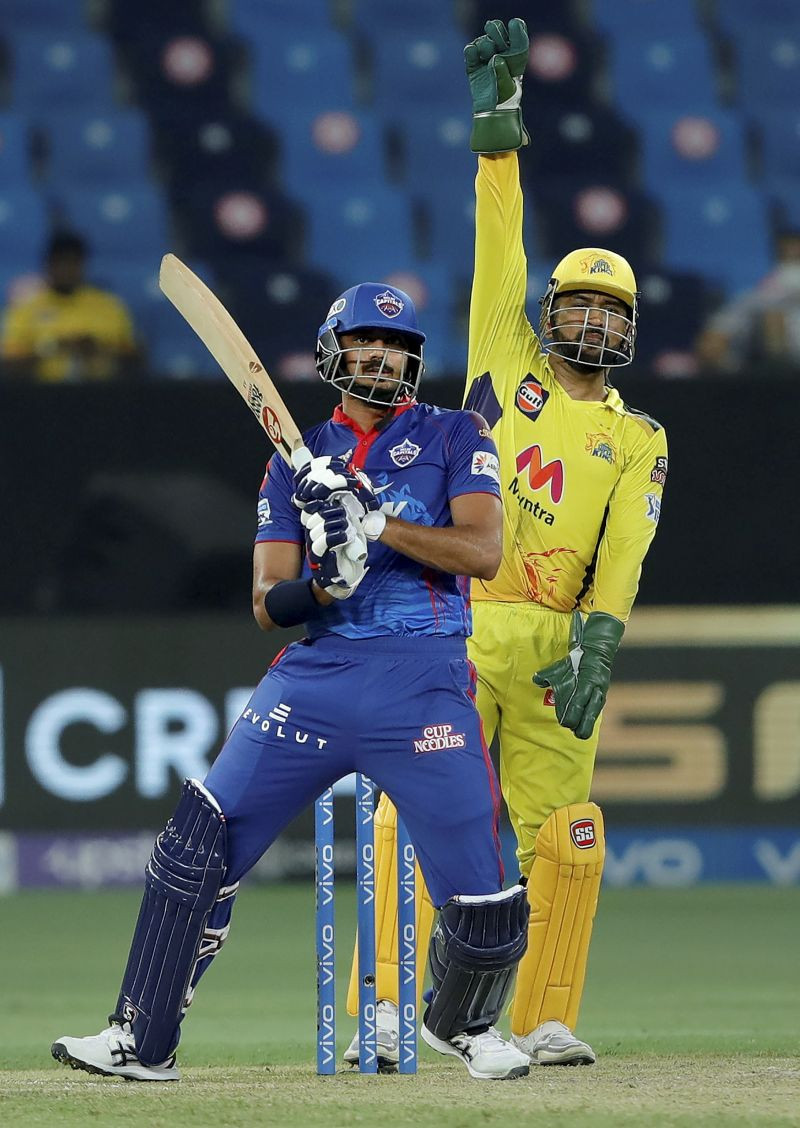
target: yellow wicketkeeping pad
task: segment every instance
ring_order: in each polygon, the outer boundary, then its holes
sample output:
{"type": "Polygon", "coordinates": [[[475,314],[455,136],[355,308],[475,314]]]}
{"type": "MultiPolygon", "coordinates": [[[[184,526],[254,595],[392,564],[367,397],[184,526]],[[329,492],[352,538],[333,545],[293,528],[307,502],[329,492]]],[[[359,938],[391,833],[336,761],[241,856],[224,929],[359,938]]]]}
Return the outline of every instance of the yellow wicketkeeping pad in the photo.
{"type": "Polygon", "coordinates": [[[536,841],[536,852],[528,883],[528,894],[531,907],[528,949],[519,966],[512,1010],[512,1032],[518,1036],[529,1033],[546,1020],[559,1020],[573,1030],[577,1022],[605,854],[603,817],[599,807],[591,802],[565,806],[553,811],[540,828],[536,841]]]}

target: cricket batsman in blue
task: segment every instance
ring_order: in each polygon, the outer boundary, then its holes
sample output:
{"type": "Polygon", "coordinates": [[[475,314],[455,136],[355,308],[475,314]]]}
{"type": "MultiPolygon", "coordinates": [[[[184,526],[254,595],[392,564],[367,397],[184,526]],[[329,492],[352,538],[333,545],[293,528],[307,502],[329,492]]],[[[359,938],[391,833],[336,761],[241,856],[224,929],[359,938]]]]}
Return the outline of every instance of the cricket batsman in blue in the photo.
{"type": "Polygon", "coordinates": [[[336,780],[354,771],[366,774],[388,795],[406,823],[431,900],[441,912],[428,949],[433,988],[422,1022],[422,1038],[438,1052],[460,1058],[474,1079],[512,1079],[529,1073],[529,1058],[493,1029],[527,944],[529,907],[521,885],[504,890],[498,831],[499,789],[475,703],[476,677],[465,647],[471,627],[468,578],[493,579],[502,558],[502,524],[497,451],[481,415],[417,402],[425,339],[410,296],[390,285],[362,282],[336,299],[317,335],[317,370],[343,397],[332,418],[303,434],[313,460],[295,474],[279,456],[271,459],[260,492],[254,562],[253,611],[263,630],[305,625],[308,636],[287,646],[268,669],[203,781],[185,780],[175,812],[155,843],[146,871],[146,887],[118,997],[107,1028],[93,1037],[60,1037],[51,1048],[55,1059],[91,1073],[147,1081],[178,1080],[176,1057],[181,1022],[201,976],[228,936],[233,902],[240,881],[290,821],[336,780]]]}

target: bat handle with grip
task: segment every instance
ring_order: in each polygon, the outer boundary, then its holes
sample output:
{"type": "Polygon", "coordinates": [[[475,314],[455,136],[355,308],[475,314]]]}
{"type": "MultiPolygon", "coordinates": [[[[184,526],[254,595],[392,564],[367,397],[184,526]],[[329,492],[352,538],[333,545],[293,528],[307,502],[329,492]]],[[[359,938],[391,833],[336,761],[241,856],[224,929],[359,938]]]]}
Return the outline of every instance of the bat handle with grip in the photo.
{"type": "MultiPolygon", "coordinates": [[[[291,456],[291,463],[295,470],[299,470],[311,462],[313,456],[311,451],[305,445],[301,445],[293,449],[291,456]]],[[[355,564],[366,559],[367,553],[358,549],[356,545],[352,544],[347,546],[346,556],[355,564]]]]}

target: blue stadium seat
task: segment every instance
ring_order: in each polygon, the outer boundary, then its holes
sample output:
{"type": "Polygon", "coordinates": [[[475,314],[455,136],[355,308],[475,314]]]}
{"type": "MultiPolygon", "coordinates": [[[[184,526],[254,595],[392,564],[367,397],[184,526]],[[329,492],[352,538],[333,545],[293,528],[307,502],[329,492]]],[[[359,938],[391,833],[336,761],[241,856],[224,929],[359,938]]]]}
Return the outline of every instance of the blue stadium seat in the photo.
{"type": "Polygon", "coordinates": [[[30,155],[30,133],[28,124],[22,116],[10,111],[0,112],[0,184],[10,187],[16,184],[23,186],[29,184],[31,179],[30,155]]]}
{"type": "Polygon", "coordinates": [[[641,141],[643,185],[657,196],[674,188],[743,182],[747,179],[746,141],[743,123],[738,115],[720,110],[712,114],[684,115],[668,111],[655,112],[642,119],[641,141]]]}
{"type": "Polygon", "coordinates": [[[764,190],[776,212],[775,220],[778,227],[800,230],[800,175],[789,176],[767,174],[764,179],[764,190]]]}
{"type": "Polygon", "coordinates": [[[594,83],[598,70],[599,54],[596,34],[581,32],[569,26],[570,21],[557,13],[543,12],[540,18],[534,15],[528,26],[532,34],[528,67],[525,77],[525,104],[530,107],[588,107],[595,104],[594,83]]]}
{"type": "Polygon", "coordinates": [[[766,26],[775,31],[790,30],[796,26],[798,12],[795,0],[725,0],[715,5],[714,16],[715,22],[722,30],[736,39],[747,38],[762,31],[766,26]]]}
{"type": "Polygon", "coordinates": [[[444,263],[456,276],[469,277],[473,265],[475,233],[475,202],[474,179],[468,179],[430,196],[426,202],[426,210],[429,257],[434,262],[444,263]]]}
{"type": "Polygon", "coordinates": [[[272,26],[268,40],[263,43],[255,40],[250,43],[252,58],[252,106],[254,113],[287,132],[292,130],[294,113],[322,112],[329,107],[351,110],[355,108],[354,66],[351,45],[343,35],[307,21],[299,25],[272,26]]]}
{"type": "Polygon", "coordinates": [[[580,177],[600,175],[608,182],[627,185],[631,183],[638,150],[638,132],[623,120],[616,111],[592,105],[563,107],[550,105],[539,106],[535,103],[525,111],[526,124],[533,138],[532,145],[523,153],[520,163],[521,176],[533,187],[544,178],[556,172],[559,176],[580,177]]]}
{"type": "Polygon", "coordinates": [[[783,175],[800,176],[800,107],[789,108],[764,109],[758,116],[757,122],[761,146],[761,162],[764,173],[768,176],[783,175]]]}
{"type": "Polygon", "coordinates": [[[104,28],[120,40],[140,38],[149,34],[152,29],[156,29],[159,35],[172,35],[176,33],[188,35],[205,35],[209,30],[207,16],[208,5],[206,0],[165,0],[136,0],[135,5],[128,0],[104,0],[101,10],[104,28]]]}
{"type": "Polygon", "coordinates": [[[466,106],[457,113],[439,110],[432,106],[430,112],[422,116],[417,112],[403,115],[394,121],[402,149],[403,181],[415,196],[426,199],[450,190],[451,186],[472,185],[477,171],[477,156],[470,151],[469,142],[472,115],[466,106]]]}
{"type": "Polygon", "coordinates": [[[423,24],[419,32],[399,31],[391,35],[375,34],[371,43],[372,89],[374,107],[385,116],[391,116],[399,106],[410,112],[413,108],[426,115],[433,106],[463,110],[468,94],[464,72],[463,49],[463,36],[455,31],[431,33],[423,24]]]}
{"type": "MultiPolygon", "coordinates": [[[[230,106],[230,90],[233,79],[241,70],[240,52],[227,40],[194,28],[165,26],[160,19],[150,24],[143,24],[134,35],[120,35],[116,42],[131,79],[136,101],[147,110],[152,122],[183,120],[185,124],[202,115],[208,119],[230,106]]],[[[139,13],[135,5],[130,11],[139,13]]]]}
{"type": "Polygon", "coordinates": [[[197,379],[201,378],[221,381],[225,378],[216,362],[199,338],[170,303],[165,300],[161,303],[153,303],[145,328],[145,341],[149,362],[149,369],[154,375],[182,379],[197,379]]]}
{"type": "Polygon", "coordinates": [[[379,120],[366,112],[357,114],[335,107],[328,110],[293,114],[291,126],[284,131],[281,144],[281,179],[288,193],[306,202],[324,199],[328,192],[359,185],[365,190],[372,185],[382,186],[386,180],[384,131],[379,120]]]}
{"type": "Polygon", "coordinates": [[[220,105],[210,116],[203,113],[186,116],[180,113],[173,118],[163,117],[156,123],[155,146],[161,168],[169,183],[175,200],[179,203],[185,194],[187,170],[191,170],[191,178],[198,183],[223,187],[234,183],[260,190],[272,183],[277,155],[277,136],[261,120],[220,105]]]}
{"type": "Polygon", "coordinates": [[[200,183],[193,187],[187,184],[176,217],[182,229],[183,241],[192,255],[214,262],[227,256],[238,258],[254,254],[262,255],[272,266],[293,256],[293,246],[299,240],[300,218],[298,206],[278,191],[259,189],[233,181],[224,186],[200,183]]]}
{"type": "Polygon", "coordinates": [[[772,261],[772,244],[764,194],[749,187],[720,184],[713,188],[691,189],[674,189],[663,197],[664,246],[663,261],[668,268],[700,274],[730,295],[755,284],[770,268],[772,261]]]}
{"type": "Polygon", "coordinates": [[[635,364],[637,368],[645,365],[666,375],[673,374],[678,366],[692,371],[691,357],[696,339],[710,312],[715,291],[703,278],[693,273],[672,272],[660,266],[644,265],[636,270],[637,280],[642,297],[640,308],[640,332],[637,339],[635,364]]]}
{"type": "Polygon", "coordinates": [[[751,33],[737,40],[735,52],[738,66],[738,88],[740,104],[749,109],[760,108],[797,107],[800,91],[800,28],[796,15],[794,20],[787,28],[754,27],[751,33]]]}
{"type": "Polygon", "coordinates": [[[623,114],[638,122],[658,108],[689,114],[709,113],[717,107],[716,80],[707,40],[703,35],[654,34],[630,42],[622,35],[615,39],[610,54],[610,76],[615,103],[623,114]]]}
{"type": "Polygon", "coordinates": [[[50,114],[42,122],[48,145],[48,179],[55,184],[84,184],[91,187],[116,186],[122,187],[132,182],[147,180],[150,173],[150,136],[148,123],[142,114],[135,110],[113,110],[109,111],[89,109],[50,114]]]}
{"type": "Polygon", "coordinates": [[[136,325],[144,331],[150,311],[155,303],[166,301],[158,286],[159,259],[155,257],[133,264],[125,257],[114,255],[92,255],[87,265],[87,277],[90,283],[115,294],[123,300],[133,315],[136,325]]]}
{"type": "Polygon", "coordinates": [[[352,0],[350,7],[350,18],[353,28],[367,36],[377,33],[383,36],[391,37],[407,33],[409,28],[424,28],[425,32],[437,35],[451,33],[458,29],[452,0],[436,0],[435,4],[427,0],[382,0],[377,9],[374,0],[352,0]]]}
{"type": "Polygon", "coordinates": [[[666,5],[663,0],[592,0],[591,14],[594,25],[605,34],[613,38],[617,36],[628,43],[643,35],[649,37],[655,32],[678,33],[695,32],[699,29],[698,14],[696,0],[672,0],[666,5]]]}
{"type": "Polygon", "coordinates": [[[7,38],[29,31],[42,31],[48,34],[63,31],[73,32],[87,29],[85,5],[74,0],[3,0],[0,10],[0,36],[7,38]]]}
{"type": "Polygon", "coordinates": [[[72,32],[61,34],[44,31],[40,33],[27,33],[16,36],[11,46],[13,71],[12,98],[15,109],[28,114],[35,120],[37,115],[71,107],[110,108],[113,103],[114,62],[110,46],[104,39],[88,32],[72,32]]]}
{"type": "Polygon", "coordinates": [[[407,262],[414,248],[414,232],[410,203],[406,194],[393,188],[370,186],[369,191],[362,191],[355,181],[350,188],[326,192],[320,196],[316,205],[309,208],[307,219],[306,262],[341,279],[343,289],[354,283],[385,275],[398,261],[407,262]]]}
{"type": "Polygon", "coordinates": [[[303,0],[302,4],[294,0],[230,0],[228,8],[228,24],[231,30],[247,42],[267,44],[275,33],[276,28],[283,30],[291,26],[300,31],[307,25],[320,29],[331,29],[331,0],[303,0]]]}
{"type": "Polygon", "coordinates": [[[528,191],[526,204],[535,206],[536,242],[527,244],[530,252],[557,262],[571,248],[585,246],[601,246],[618,252],[635,264],[643,259],[655,259],[659,227],[657,207],[650,196],[642,192],[599,181],[593,183],[587,179],[550,177],[537,186],[534,192],[528,191]]]}
{"type": "Polygon", "coordinates": [[[317,331],[339,290],[338,281],[323,272],[286,266],[271,266],[258,256],[242,256],[237,259],[219,260],[218,268],[221,292],[225,294],[228,308],[263,362],[270,368],[281,355],[314,349],[317,331]]]}
{"type": "Polygon", "coordinates": [[[48,209],[44,200],[34,188],[6,187],[0,188],[0,268],[22,272],[39,270],[50,226],[48,209]]]}
{"type": "Polygon", "coordinates": [[[160,192],[150,186],[138,186],[129,188],[90,190],[84,187],[68,186],[53,191],[53,198],[61,221],[84,235],[91,250],[99,255],[123,255],[133,260],[159,260],[170,244],[168,216],[163,197],[160,192]]]}

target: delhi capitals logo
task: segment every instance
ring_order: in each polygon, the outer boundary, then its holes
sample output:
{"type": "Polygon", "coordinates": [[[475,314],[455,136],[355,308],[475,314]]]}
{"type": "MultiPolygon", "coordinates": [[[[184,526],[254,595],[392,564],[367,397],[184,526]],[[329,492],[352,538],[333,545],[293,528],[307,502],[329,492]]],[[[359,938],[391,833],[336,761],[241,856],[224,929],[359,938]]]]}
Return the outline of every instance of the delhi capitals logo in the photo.
{"type": "Polygon", "coordinates": [[[422,448],[405,438],[401,443],[389,449],[389,455],[394,463],[399,467],[404,467],[410,464],[420,453],[422,448]]]}
{"type": "Polygon", "coordinates": [[[405,304],[399,296],[388,289],[374,297],[374,302],[379,311],[388,318],[395,318],[402,312],[405,304]]]}

